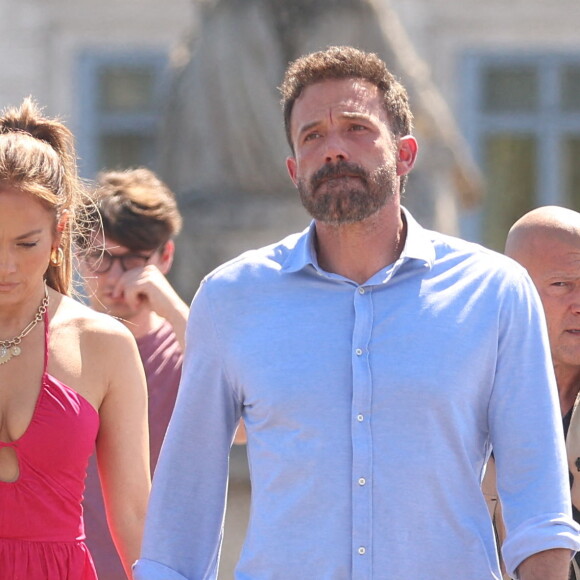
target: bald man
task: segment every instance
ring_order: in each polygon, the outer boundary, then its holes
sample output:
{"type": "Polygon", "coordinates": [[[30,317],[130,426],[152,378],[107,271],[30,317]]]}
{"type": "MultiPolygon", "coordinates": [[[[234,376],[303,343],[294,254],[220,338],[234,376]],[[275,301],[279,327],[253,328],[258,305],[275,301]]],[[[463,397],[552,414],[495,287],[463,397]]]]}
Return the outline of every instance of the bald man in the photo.
{"type": "Polygon", "coordinates": [[[562,415],[569,421],[574,403],[580,390],[580,213],[561,207],[549,206],[536,209],[526,214],[512,226],[507,239],[505,253],[517,261],[527,269],[540,295],[545,311],[562,415]]]}
{"type": "MultiPolygon", "coordinates": [[[[569,470],[576,481],[572,485],[573,516],[580,523],[580,431],[580,411],[574,412],[580,389],[580,213],[562,207],[546,206],[534,210],[526,214],[513,225],[508,234],[505,253],[526,268],[539,293],[545,312],[551,351],[555,372],[568,456],[569,470]]],[[[570,578],[580,579],[577,568],[570,578]]],[[[488,488],[489,482],[484,482],[488,488]]]]}

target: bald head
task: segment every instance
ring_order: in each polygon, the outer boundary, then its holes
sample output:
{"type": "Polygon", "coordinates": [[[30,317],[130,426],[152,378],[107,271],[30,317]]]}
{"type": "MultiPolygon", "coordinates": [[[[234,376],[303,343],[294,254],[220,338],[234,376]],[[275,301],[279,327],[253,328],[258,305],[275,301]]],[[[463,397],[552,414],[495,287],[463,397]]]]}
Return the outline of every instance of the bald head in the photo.
{"type": "Polygon", "coordinates": [[[580,249],[580,213],[566,208],[555,206],[545,206],[533,210],[526,214],[513,225],[508,234],[504,253],[517,261],[529,270],[532,263],[536,261],[548,260],[554,249],[567,246],[580,249]]]}
{"type": "Polygon", "coordinates": [[[580,213],[560,207],[548,206],[530,211],[514,224],[509,233],[506,244],[506,253],[526,268],[537,289],[544,306],[553,361],[560,393],[567,392],[570,384],[576,385],[571,391],[573,398],[564,402],[562,409],[569,409],[577,392],[578,380],[580,376],[580,213]]]}

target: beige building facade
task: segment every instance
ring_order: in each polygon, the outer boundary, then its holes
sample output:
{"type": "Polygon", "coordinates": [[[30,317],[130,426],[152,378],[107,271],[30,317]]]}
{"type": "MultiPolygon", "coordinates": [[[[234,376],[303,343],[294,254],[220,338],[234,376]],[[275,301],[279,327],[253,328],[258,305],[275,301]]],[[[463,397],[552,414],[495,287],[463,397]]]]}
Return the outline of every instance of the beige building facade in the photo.
{"type": "Polygon", "coordinates": [[[154,139],[158,130],[169,54],[195,21],[195,4],[188,0],[98,0],[0,0],[0,107],[17,104],[26,96],[31,95],[51,114],[61,116],[77,136],[84,175],[91,178],[104,164],[111,162],[113,152],[122,152],[120,164],[137,161],[150,164],[154,158],[153,148],[138,142],[154,139]],[[106,148],[113,150],[107,155],[106,148]]]}
{"type": "MultiPolygon", "coordinates": [[[[580,149],[580,3],[575,0],[488,0],[368,0],[378,13],[388,17],[392,9],[400,19],[418,59],[411,72],[419,89],[427,78],[443,97],[465,139],[457,145],[475,159],[486,180],[485,202],[470,209],[450,179],[443,181],[433,205],[419,204],[428,211],[420,217],[427,224],[500,248],[508,225],[530,207],[551,203],[580,208],[580,175],[575,161],[580,149]],[[453,217],[429,223],[430,213],[453,217]]],[[[201,15],[220,3],[216,0],[13,0],[0,0],[0,107],[18,103],[24,96],[33,95],[50,113],[64,117],[77,136],[83,176],[91,178],[103,167],[145,164],[164,172],[159,164],[158,143],[172,86],[172,64],[187,58],[188,38],[202,38],[201,15]]],[[[229,237],[221,249],[212,243],[213,254],[190,269],[178,263],[177,284],[189,299],[200,276],[216,263],[254,244],[264,243],[301,226],[308,220],[292,202],[284,210],[285,216],[273,217],[268,200],[261,200],[255,208],[240,211],[250,217],[240,225],[254,232],[247,240],[229,237]],[[257,221],[271,217],[269,226],[262,229],[257,221]]],[[[428,162],[439,163],[438,157],[431,154],[420,160],[432,175],[428,162]]],[[[410,184],[406,202],[413,210],[413,191],[410,184]]],[[[417,134],[430,137],[418,118],[417,134]]],[[[203,211],[204,203],[195,203],[193,211],[203,211]]],[[[193,238],[186,253],[195,251],[193,238]]],[[[429,103],[429,89],[423,95],[429,103]]]]}

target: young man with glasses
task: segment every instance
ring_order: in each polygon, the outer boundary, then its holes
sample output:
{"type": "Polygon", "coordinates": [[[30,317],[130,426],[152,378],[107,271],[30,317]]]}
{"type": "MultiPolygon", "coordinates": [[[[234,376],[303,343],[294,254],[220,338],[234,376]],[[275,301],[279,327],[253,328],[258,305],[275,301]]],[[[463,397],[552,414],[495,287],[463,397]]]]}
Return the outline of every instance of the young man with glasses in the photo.
{"type": "MultiPolygon", "coordinates": [[[[146,373],[149,395],[149,418],[151,469],[155,468],[161,445],[173,409],[181,372],[188,307],[181,299],[166,278],[172,264],[175,248],[173,238],[180,230],[182,221],[173,193],[149,170],[141,168],[120,172],[110,172],[100,174],[94,200],[96,204],[90,222],[93,230],[87,247],[81,254],[81,268],[90,305],[97,311],[108,313],[123,322],[135,336],[146,373]]],[[[84,505],[87,543],[90,547],[100,580],[117,580],[125,576],[108,531],[94,456],[89,466],[84,505]]]]}

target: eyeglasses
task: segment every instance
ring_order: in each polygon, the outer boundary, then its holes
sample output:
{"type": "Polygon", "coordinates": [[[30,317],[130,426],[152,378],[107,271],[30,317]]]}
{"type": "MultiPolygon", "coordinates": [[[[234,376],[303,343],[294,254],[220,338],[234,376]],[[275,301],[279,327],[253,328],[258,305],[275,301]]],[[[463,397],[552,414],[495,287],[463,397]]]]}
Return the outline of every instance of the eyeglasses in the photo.
{"type": "Polygon", "coordinates": [[[120,263],[121,267],[124,272],[135,268],[144,267],[157,250],[147,255],[129,253],[120,255],[113,255],[107,251],[90,252],[84,255],[83,259],[88,269],[97,274],[103,274],[109,272],[117,259],[120,263]]]}

